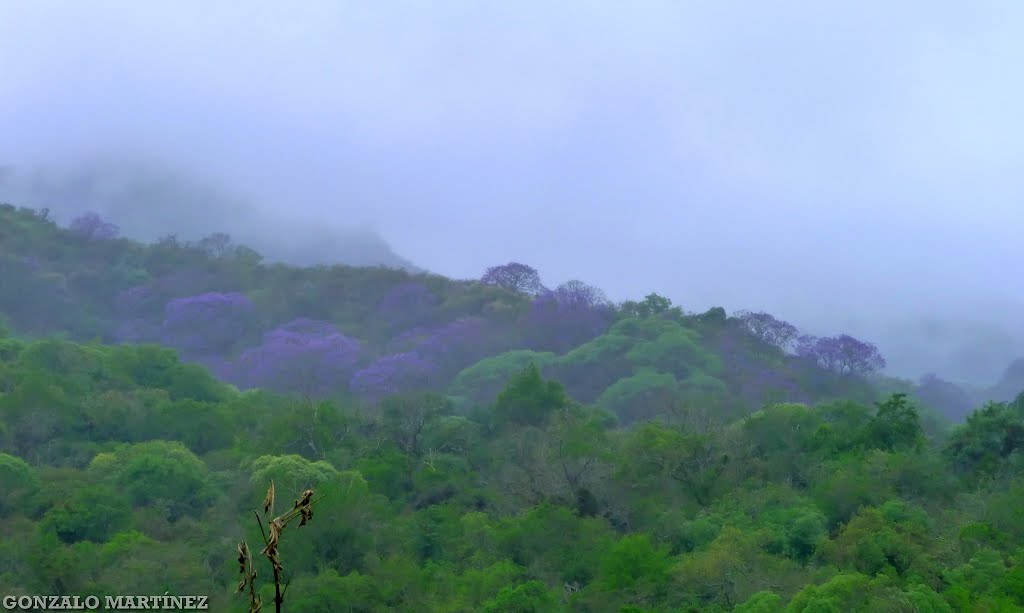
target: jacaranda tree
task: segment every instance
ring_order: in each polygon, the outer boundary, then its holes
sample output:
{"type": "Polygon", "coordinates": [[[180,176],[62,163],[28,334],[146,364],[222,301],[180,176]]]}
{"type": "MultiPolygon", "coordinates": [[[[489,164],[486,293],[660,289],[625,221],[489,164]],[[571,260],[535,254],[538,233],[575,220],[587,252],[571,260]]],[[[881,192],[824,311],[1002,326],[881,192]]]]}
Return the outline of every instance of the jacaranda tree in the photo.
{"type": "Polygon", "coordinates": [[[825,337],[821,338],[805,335],[797,338],[796,349],[797,355],[813,361],[823,368],[841,375],[869,375],[883,369],[887,363],[876,346],[844,334],[836,337],[825,337]]]}
{"type": "Polygon", "coordinates": [[[305,319],[296,319],[265,334],[261,344],[244,352],[240,357],[235,370],[240,384],[250,387],[261,387],[283,392],[300,392],[308,395],[321,396],[345,388],[360,357],[361,343],[342,334],[334,325],[327,322],[305,319]]]}
{"type": "Polygon", "coordinates": [[[69,226],[69,230],[74,234],[89,240],[99,241],[100,240],[112,240],[118,237],[120,233],[120,229],[115,224],[105,221],[97,214],[93,212],[87,212],[73,220],[69,226]]]}
{"type": "Polygon", "coordinates": [[[437,365],[415,352],[406,352],[382,357],[354,373],[349,384],[351,391],[367,399],[378,400],[384,397],[405,392],[429,389],[438,383],[437,378],[438,370],[437,365]]]}
{"type": "Polygon", "coordinates": [[[486,356],[491,348],[489,341],[491,335],[486,320],[479,317],[464,317],[440,326],[415,328],[397,336],[389,343],[390,353],[398,353],[413,352],[433,364],[440,371],[453,376],[457,372],[486,356]]]}
{"type": "Polygon", "coordinates": [[[614,319],[614,309],[602,291],[596,287],[574,280],[563,284],[553,290],[542,292],[533,302],[523,321],[524,335],[530,349],[544,351],[565,352],[600,335],[607,330],[614,319]]]}
{"type": "Polygon", "coordinates": [[[789,323],[776,318],[770,314],[763,312],[740,311],[736,315],[747,331],[766,343],[783,349],[787,348],[798,335],[798,331],[796,327],[789,323]]]}
{"type": "Polygon", "coordinates": [[[521,263],[511,262],[507,264],[488,268],[481,279],[483,284],[499,286],[513,291],[531,294],[536,294],[542,290],[542,285],[538,271],[532,267],[521,263]]]}
{"type": "Polygon", "coordinates": [[[162,333],[164,343],[190,355],[202,355],[222,353],[228,350],[251,330],[255,322],[254,306],[248,297],[239,293],[221,293],[214,292],[172,300],[166,304],[162,333]]]}

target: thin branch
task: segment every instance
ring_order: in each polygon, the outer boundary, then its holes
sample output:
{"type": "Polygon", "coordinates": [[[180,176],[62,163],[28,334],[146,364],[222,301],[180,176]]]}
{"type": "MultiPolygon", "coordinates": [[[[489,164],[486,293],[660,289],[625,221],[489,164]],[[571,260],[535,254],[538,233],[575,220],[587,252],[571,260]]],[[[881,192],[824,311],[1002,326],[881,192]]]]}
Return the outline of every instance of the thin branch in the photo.
{"type": "Polygon", "coordinates": [[[293,575],[290,574],[290,575],[284,586],[284,588],[282,592],[281,593],[281,599],[283,600],[287,593],[287,591],[290,585],[293,575]]]}
{"type": "Polygon", "coordinates": [[[269,543],[268,539],[258,512],[254,510],[253,513],[256,518],[261,531],[261,532],[265,545],[269,543]]]}

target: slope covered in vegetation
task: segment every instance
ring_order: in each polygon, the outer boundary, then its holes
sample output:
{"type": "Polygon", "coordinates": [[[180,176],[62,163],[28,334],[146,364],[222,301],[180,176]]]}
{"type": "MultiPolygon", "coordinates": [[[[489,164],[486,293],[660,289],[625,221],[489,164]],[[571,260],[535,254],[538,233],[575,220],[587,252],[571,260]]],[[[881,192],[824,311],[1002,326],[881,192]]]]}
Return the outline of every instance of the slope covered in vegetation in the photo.
{"type": "Polygon", "coordinates": [[[980,410],[948,438],[926,438],[914,407],[898,394],[874,407],[847,401],[813,405],[778,403],[721,426],[692,411],[618,428],[607,412],[579,404],[531,365],[518,372],[484,408],[462,416],[443,395],[411,394],[390,397],[369,411],[343,401],[309,401],[224,386],[198,367],[180,363],[172,351],[151,346],[105,346],[56,340],[28,341],[0,341],[0,515],[0,582],[14,593],[93,594],[132,593],[211,594],[213,610],[246,610],[247,600],[235,595],[234,542],[261,539],[247,518],[272,479],[283,498],[312,484],[325,495],[311,524],[293,532],[283,545],[290,611],[806,611],[829,610],[1009,611],[1024,606],[1024,483],[1019,451],[1024,442],[1024,398],[980,410]]]}
{"type": "Polygon", "coordinates": [[[574,398],[610,408],[628,422],[699,397],[734,416],[757,409],[766,401],[801,401],[854,396],[867,402],[875,398],[864,380],[882,365],[873,347],[850,338],[808,339],[765,313],[729,317],[720,308],[701,315],[688,314],[655,293],[643,301],[611,305],[598,289],[578,281],[545,290],[535,271],[522,265],[497,266],[479,283],[390,269],[337,266],[306,268],[262,264],[259,254],[217,234],[191,245],[169,236],[149,246],[117,237],[117,227],[89,214],[62,229],[37,210],[0,207],[0,270],[5,282],[0,293],[0,313],[17,333],[41,338],[53,335],[112,343],[157,343],[177,349],[186,360],[202,363],[223,379],[244,388],[261,387],[316,396],[355,395],[374,401],[390,393],[427,390],[445,392],[452,384],[461,404],[486,401],[508,376],[509,368],[534,360],[546,373],[564,382],[574,398]]]}
{"type": "MultiPolygon", "coordinates": [[[[659,295],[612,306],[595,287],[576,282],[544,289],[535,270],[520,264],[495,266],[473,283],[386,269],[265,267],[256,254],[218,235],[194,245],[166,239],[149,246],[118,238],[115,227],[92,215],[61,229],[38,211],[0,208],[0,309],[9,331],[0,334],[0,582],[13,594],[210,594],[212,611],[246,611],[249,597],[237,593],[236,543],[264,540],[251,514],[272,483],[283,501],[312,486],[322,498],[309,525],[289,530],[280,547],[291,611],[610,611],[1013,611],[1024,607],[1024,398],[985,405],[954,428],[905,393],[931,390],[935,410],[955,395],[938,379],[926,389],[877,375],[884,362],[871,345],[846,336],[811,338],[765,313],[687,313],[659,295]]],[[[266,611],[274,599],[269,563],[257,555],[258,590],[266,611]]]]}

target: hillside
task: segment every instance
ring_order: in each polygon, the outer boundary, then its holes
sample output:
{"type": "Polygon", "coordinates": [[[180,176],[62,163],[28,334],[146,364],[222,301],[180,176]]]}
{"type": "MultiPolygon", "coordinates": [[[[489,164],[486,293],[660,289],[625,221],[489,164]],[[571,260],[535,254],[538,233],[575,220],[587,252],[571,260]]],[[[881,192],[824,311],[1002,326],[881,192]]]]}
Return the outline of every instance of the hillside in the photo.
{"type": "Polygon", "coordinates": [[[733,417],[757,409],[766,401],[811,401],[853,396],[869,402],[875,398],[864,376],[875,370],[866,366],[844,374],[842,364],[803,359],[781,349],[795,340],[795,329],[785,338],[761,338],[751,324],[717,309],[702,315],[688,314],[654,293],[641,303],[612,306],[596,288],[578,282],[555,291],[523,292],[508,284],[461,281],[391,269],[338,266],[302,268],[263,263],[259,254],[220,235],[193,243],[167,239],[147,245],[116,237],[112,225],[95,216],[86,216],[64,229],[35,211],[7,207],[0,211],[5,284],[0,309],[16,332],[37,336],[66,335],[69,339],[162,344],[178,350],[185,359],[202,363],[222,378],[241,387],[264,387],[319,396],[354,394],[373,399],[390,392],[452,389],[461,403],[485,402],[511,373],[531,361],[566,384],[569,394],[583,402],[601,404],[629,422],[699,398],[733,417]]]}
{"type": "Polygon", "coordinates": [[[32,168],[0,167],[0,202],[32,203],[36,207],[48,207],[51,217],[66,223],[85,210],[94,211],[103,217],[116,220],[123,234],[134,239],[149,242],[173,235],[184,241],[197,241],[205,236],[229,232],[239,242],[255,248],[269,261],[304,266],[340,263],[355,266],[383,266],[417,271],[417,267],[394,252],[384,239],[370,230],[325,224],[322,220],[266,213],[249,198],[229,192],[187,171],[148,160],[100,159],[75,165],[54,165],[32,168]]]}
{"type": "MultiPolygon", "coordinates": [[[[0,470],[0,582],[13,594],[206,594],[217,611],[246,611],[253,596],[269,611],[274,598],[271,564],[258,555],[264,538],[252,515],[273,483],[279,512],[311,486],[319,497],[307,525],[282,532],[280,550],[287,582],[286,610],[664,613],[683,611],[1014,611],[1024,607],[1024,434],[1024,395],[981,406],[961,389],[934,376],[915,384],[881,376],[885,361],[872,344],[844,335],[814,338],[765,313],[688,312],[658,294],[612,305],[596,287],[577,281],[545,289],[536,270],[514,263],[490,267],[474,282],[394,269],[266,264],[258,253],[218,235],[193,242],[166,239],[146,244],[118,237],[115,225],[89,214],[62,228],[43,212],[5,205],[0,212],[0,470]],[[238,547],[243,538],[254,553],[258,587],[238,595],[238,547]]],[[[1016,369],[1000,385],[1012,387],[1016,369]]]]}
{"type": "MultiPolygon", "coordinates": [[[[810,347],[811,360],[796,355],[798,331],[766,314],[728,314],[716,308],[702,315],[687,313],[653,293],[646,302],[611,305],[596,288],[582,283],[536,296],[502,287],[383,267],[320,266],[304,268],[265,262],[260,253],[233,243],[227,234],[215,234],[190,243],[168,236],[149,245],[117,237],[116,226],[95,216],[79,217],[76,227],[61,227],[44,212],[0,206],[0,266],[6,283],[0,289],[0,313],[18,333],[32,336],[65,335],[70,339],[163,344],[179,350],[185,359],[203,363],[224,379],[242,387],[258,386],[317,395],[356,393],[372,398],[386,391],[449,390],[463,403],[486,399],[511,369],[533,360],[549,375],[564,381],[573,397],[628,414],[629,398],[665,398],[670,405],[692,396],[711,397],[731,416],[755,410],[768,401],[812,401],[854,396],[865,401],[877,397],[867,382],[875,368],[858,366],[855,373],[842,373],[842,364],[810,347]]],[[[881,388],[907,392],[948,419],[962,421],[970,409],[989,399],[1008,400],[1022,390],[1007,380],[991,390],[964,390],[930,375],[917,383],[875,381],[881,388]]],[[[853,338],[853,345],[825,347],[825,352],[869,350],[853,338]]]]}
{"type": "MultiPolygon", "coordinates": [[[[0,582],[17,594],[206,594],[214,611],[245,611],[249,597],[232,593],[238,573],[235,542],[261,542],[250,513],[272,480],[282,500],[312,483],[325,496],[307,527],[286,531],[280,548],[289,579],[288,611],[354,611],[777,611],[848,610],[1010,611],[1024,605],[1024,543],[1019,432],[1024,431],[1024,398],[977,413],[948,440],[925,439],[915,410],[897,395],[873,409],[850,401],[820,405],[777,404],[719,428],[685,417],[616,429],[602,412],[580,406],[529,366],[512,378],[486,410],[466,418],[441,396],[405,394],[364,413],[349,403],[296,401],[259,392],[240,393],[156,346],[106,346],[47,340],[29,343],[0,339],[0,524],[0,582]]],[[[272,603],[272,586],[265,582],[256,595],[272,603]]]]}

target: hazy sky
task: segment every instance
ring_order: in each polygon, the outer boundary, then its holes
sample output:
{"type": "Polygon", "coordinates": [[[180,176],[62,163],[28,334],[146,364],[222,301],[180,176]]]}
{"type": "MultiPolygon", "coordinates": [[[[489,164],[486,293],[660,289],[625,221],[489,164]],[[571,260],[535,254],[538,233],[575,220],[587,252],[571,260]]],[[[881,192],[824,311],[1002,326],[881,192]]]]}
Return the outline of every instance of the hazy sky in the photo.
{"type": "Polygon", "coordinates": [[[719,305],[770,310],[818,333],[860,333],[902,359],[894,335],[928,334],[907,330],[907,322],[955,317],[978,330],[966,335],[974,343],[1004,343],[995,362],[1024,353],[1024,249],[1024,2],[789,2],[417,2],[72,2],[0,0],[0,162],[21,166],[113,154],[156,156],[193,171],[278,212],[375,227],[401,255],[430,270],[458,278],[477,277],[486,265],[516,259],[535,265],[551,285],[575,276],[596,283],[618,300],[658,291],[693,311],[719,305]]]}

